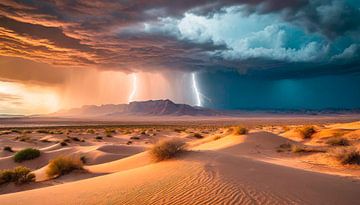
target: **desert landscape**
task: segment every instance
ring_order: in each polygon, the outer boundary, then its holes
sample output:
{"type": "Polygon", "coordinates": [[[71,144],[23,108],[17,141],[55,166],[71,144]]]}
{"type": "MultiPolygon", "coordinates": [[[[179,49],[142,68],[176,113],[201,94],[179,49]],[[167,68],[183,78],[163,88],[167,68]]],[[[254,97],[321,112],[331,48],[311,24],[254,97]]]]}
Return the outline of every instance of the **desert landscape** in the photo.
{"type": "Polygon", "coordinates": [[[0,0],[0,205],[258,205],[355,205],[360,203],[360,0],[102,0],[0,0]]]}
{"type": "Polygon", "coordinates": [[[310,125],[300,118],[295,124],[287,124],[284,120],[274,125],[269,120],[262,124],[224,125],[218,121],[210,124],[185,122],[176,124],[112,125],[65,126],[20,128],[2,128],[0,142],[2,149],[0,153],[0,204],[224,204],[357,204],[360,191],[360,121],[336,123],[325,123],[320,120],[310,125]],[[13,172],[13,177],[8,180],[6,172],[13,172]]]}

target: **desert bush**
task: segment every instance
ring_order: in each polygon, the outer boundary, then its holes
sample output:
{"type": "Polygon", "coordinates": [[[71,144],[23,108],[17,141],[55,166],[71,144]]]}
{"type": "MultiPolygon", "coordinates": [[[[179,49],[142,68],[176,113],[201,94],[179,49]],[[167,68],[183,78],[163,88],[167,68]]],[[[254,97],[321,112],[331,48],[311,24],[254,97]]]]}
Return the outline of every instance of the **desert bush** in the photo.
{"type": "Polygon", "coordinates": [[[61,146],[67,146],[68,144],[66,143],[68,142],[62,141],[60,143],[61,146]]]}
{"type": "Polygon", "coordinates": [[[82,141],[77,137],[72,137],[70,138],[74,141],[78,141],[76,142],[82,141]]]}
{"type": "Polygon", "coordinates": [[[166,140],[162,140],[153,145],[153,146],[150,150],[150,154],[154,161],[161,161],[175,157],[186,150],[185,146],[186,144],[182,141],[178,139],[170,139],[166,140]]]}
{"type": "Polygon", "coordinates": [[[353,164],[360,165],[360,150],[354,147],[349,147],[347,148],[341,148],[333,149],[330,154],[331,155],[338,161],[342,164],[353,164]]]}
{"type": "Polygon", "coordinates": [[[2,149],[5,151],[10,152],[14,152],[10,146],[6,146],[2,149]]]}
{"type": "Polygon", "coordinates": [[[301,134],[304,139],[308,139],[312,137],[312,135],[316,133],[316,129],[312,126],[304,126],[297,129],[297,130],[300,134],[301,132],[301,134]]]}
{"type": "Polygon", "coordinates": [[[95,139],[98,140],[102,140],[104,138],[101,136],[96,136],[95,139]]]}
{"type": "Polygon", "coordinates": [[[234,134],[239,135],[243,135],[248,133],[248,129],[244,127],[240,126],[238,126],[234,128],[233,129],[234,134]]]}
{"type": "Polygon", "coordinates": [[[20,133],[18,134],[23,133],[21,131],[16,129],[12,129],[11,132],[14,133],[20,133]]]}
{"type": "Polygon", "coordinates": [[[333,146],[349,146],[350,144],[349,140],[345,139],[346,138],[337,137],[335,138],[331,138],[326,141],[326,144],[333,146]]]}
{"type": "Polygon", "coordinates": [[[80,158],[75,157],[61,156],[50,161],[46,171],[47,176],[52,178],[54,177],[58,177],[62,175],[67,174],[75,170],[82,170],[83,168],[83,163],[80,158]]]}
{"type": "Polygon", "coordinates": [[[280,144],[279,148],[286,149],[291,149],[291,145],[292,146],[289,142],[281,144],[280,144]]]}
{"type": "Polygon", "coordinates": [[[88,132],[86,133],[91,134],[95,134],[95,131],[91,129],[90,129],[86,131],[88,132]]]}
{"type": "Polygon", "coordinates": [[[306,152],[307,150],[306,151],[305,147],[293,144],[292,144],[290,149],[291,151],[291,152],[295,153],[306,152]]]}
{"type": "Polygon", "coordinates": [[[219,135],[217,135],[213,137],[214,142],[215,141],[221,139],[221,136],[219,135]]]}
{"type": "Polygon", "coordinates": [[[27,148],[25,149],[24,149],[18,152],[14,155],[14,161],[16,162],[20,162],[28,160],[34,159],[40,156],[40,151],[37,149],[31,148],[27,148]]]}
{"type": "Polygon", "coordinates": [[[45,134],[50,134],[50,131],[48,130],[37,130],[38,133],[45,134]]]}
{"type": "Polygon", "coordinates": [[[85,163],[86,165],[87,159],[87,157],[85,156],[81,156],[80,159],[84,165],[85,163]]]}
{"type": "Polygon", "coordinates": [[[129,145],[132,144],[132,141],[129,141],[125,144],[129,145]]]}
{"type": "Polygon", "coordinates": [[[114,129],[105,129],[105,133],[106,135],[110,135],[113,136],[111,135],[116,133],[116,130],[114,129]]]}
{"type": "Polygon", "coordinates": [[[112,134],[106,134],[106,137],[110,138],[113,137],[112,134]]]}
{"type": "Polygon", "coordinates": [[[13,182],[16,184],[21,184],[28,183],[34,181],[35,181],[35,175],[31,173],[30,174],[31,170],[30,169],[25,167],[20,166],[10,170],[0,170],[0,184],[8,183],[13,182]]]}
{"type": "Polygon", "coordinates": [[[198,133],[194,133],[193,136],[194,137],[198,139],[200,139],[204,138],[204,136],[198,133]]]}
{"type": "Polygon", "coordinates": [[[182,128],[175,128],[174,131],[180,133],[186,130],[182,128]]]}

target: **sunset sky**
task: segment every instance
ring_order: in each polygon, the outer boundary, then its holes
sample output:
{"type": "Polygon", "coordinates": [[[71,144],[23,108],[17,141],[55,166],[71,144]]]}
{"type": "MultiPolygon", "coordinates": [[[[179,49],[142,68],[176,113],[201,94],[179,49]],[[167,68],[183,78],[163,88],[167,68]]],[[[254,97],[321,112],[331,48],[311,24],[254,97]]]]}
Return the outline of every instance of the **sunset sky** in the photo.
{"type": "Polygon", "coordinates": [[[184,0],[180,1],[158,0],[98,0],[91,1],[81,0],[22,0],[0,0],[0,114],[38,114],[91,104],[111,104],[126,103],[137,100],[160,99],[170,99],[176,102],[213,108],[228,109],[260,108],[267,109],[291,109],[360,108],[360,0],[293,0],[289,1],[267,0],[184,0]]]}

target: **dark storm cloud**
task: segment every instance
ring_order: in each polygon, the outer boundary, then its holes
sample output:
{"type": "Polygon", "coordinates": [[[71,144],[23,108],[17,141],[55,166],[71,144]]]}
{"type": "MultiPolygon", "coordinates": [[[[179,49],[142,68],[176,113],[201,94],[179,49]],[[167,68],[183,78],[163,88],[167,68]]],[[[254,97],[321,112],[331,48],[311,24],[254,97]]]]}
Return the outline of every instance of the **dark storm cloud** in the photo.
{"type": "MultiPolygon", "coordinates": [[[[211,55],[217,51],[225,51],[230,49],[227,45],[216,43],[210,40],[202,43],[179,37],[174,30],[155,30],[151,32],[144,32],[144,23],[156,25],[163,27],[164,25],[158,23],[160,19],[170,17],[174,19],[182,18],[185,12],[208,16],[227,11],[223,9],[232,6],[242,6],[237,9],[250,15],[254,13],[260,14],[275,13],[287,21],[303,27],[312,32],[317,32],[325,36],[331,41],[346,34],[356,39],[359,31],[359,8],[343,1],[333,0],[295,0],[291,1],[269,0],[265,1],[259,0],[189,0],[177,1],[159,0],[155,1],[143,0],[120,1],[112,0],[105,1],[63,0],[38,1],[32,0],[24,1],[2,0],[0,4],[0,55],[23,58],[52,65],[85,67],[89,66],[107,69],[120,69],[125,71],[147,69],[205,69],[220,68],[244,70],[255,70],[281,68],[294,65],[288,64],[286,60],[280,61],[264,58],[233,59],[229,60],[219,55],[211,55]]],[[[350,66],[357,70],[358,61],[351,61],[350,66]]],[[[334,56],[333,60],[328,60],[327,65],[333,68],[332,61],[337,61],[334,56]]],[[[309,64],[305,68],[317,66],[319,64],[309,64]]],[[[304,64],[295,64],[300,67],[304,64]]],[[[341,65],[347,67],[346,63],[341,65]]],[[[328,72],[333,72],[331,68],[328,72]]]]}

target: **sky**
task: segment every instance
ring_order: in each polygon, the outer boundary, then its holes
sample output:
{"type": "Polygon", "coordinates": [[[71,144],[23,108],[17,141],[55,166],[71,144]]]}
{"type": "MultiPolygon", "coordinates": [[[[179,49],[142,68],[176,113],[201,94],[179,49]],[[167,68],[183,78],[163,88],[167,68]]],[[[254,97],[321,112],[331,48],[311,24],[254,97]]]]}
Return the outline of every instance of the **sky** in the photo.
{"type": "Polygon", "coordinates": [[[154,1],[142,0],[90,0],[0,0],[0,114],[42,114],[84,105],[116,104],[149,99],[170,99],[176,102],[218,109],[297,109],[360,108],[360,2],[356,0],[294,0],[290,1],[268,0],[188,0],[178,1],[158,0],[154,1]]]}

